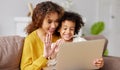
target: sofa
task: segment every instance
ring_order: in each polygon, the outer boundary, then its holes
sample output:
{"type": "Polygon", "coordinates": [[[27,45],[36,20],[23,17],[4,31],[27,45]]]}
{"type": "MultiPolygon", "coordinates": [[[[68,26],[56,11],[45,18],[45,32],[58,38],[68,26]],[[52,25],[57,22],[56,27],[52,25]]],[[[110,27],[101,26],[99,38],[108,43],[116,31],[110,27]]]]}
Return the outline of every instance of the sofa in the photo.
{"type": "MultiPolygon", "coordinates": [[[[24,37],[18,36],[19,35],[15,35],[13,36],[0,36],[0,70],[20,70],[20,61],[22,53],[23,46],[24,42],[24,37]]],[[[104,68],[98,69],[101,70],[120,70],[120,57],[108,56],[103,56],[105,63],[103,67],[104,68]]],[[[95,36],[85,36],[84,38],[88,40],[99,39],[106,39],[106,42],[104,50],[107,48],[107,43],[108,43],[107,39],[103,36],[102,35],[99,35],[95,36]]]]}

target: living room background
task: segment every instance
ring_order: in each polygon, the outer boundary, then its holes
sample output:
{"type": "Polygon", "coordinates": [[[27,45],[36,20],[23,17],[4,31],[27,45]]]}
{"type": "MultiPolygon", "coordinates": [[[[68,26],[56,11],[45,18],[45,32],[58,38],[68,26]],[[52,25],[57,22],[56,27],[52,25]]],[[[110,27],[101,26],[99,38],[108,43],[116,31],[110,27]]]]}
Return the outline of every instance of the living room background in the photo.
{"type": "MultiPolygon", "coordinates": [[[[108,44],[109,55],[118,56],[120,56],[119,52],[120,46],[119,48],[120,42],[119,44],[120,38],[120,30],[119,32],[120,28],[119,29],[120,23],[119,25],[120,21],[120,14],[117,12],[120,12],[120,0],[69,0],[67,1],[71,1],[73,2],[69,5],[68,10],[70,10],[78,13],[82,15],[85,19],[85,27],[83,29],[84,34],[89,35],[90,35],[89,31],[92,24],[97,21],[104,21],[106,26],[105,25],[105,29],[103,33],[101,34],[103,35],[107,38],[108,38],[109,43],[108,44]]],[[[28,4],[28,3],[32,3],[33,7],[39,2],[46,1],[44,0],[1,0],[0,5],[0,36],[15,35],[16,33],[16,25],[14,19],[16,17],[27,17],[28,13],[29,13],[28,4]]],[[[67,5],[62,5],[68,0],[51,0],[58,3],[59,4],[64,6],[64,7],[67,5]]]]}

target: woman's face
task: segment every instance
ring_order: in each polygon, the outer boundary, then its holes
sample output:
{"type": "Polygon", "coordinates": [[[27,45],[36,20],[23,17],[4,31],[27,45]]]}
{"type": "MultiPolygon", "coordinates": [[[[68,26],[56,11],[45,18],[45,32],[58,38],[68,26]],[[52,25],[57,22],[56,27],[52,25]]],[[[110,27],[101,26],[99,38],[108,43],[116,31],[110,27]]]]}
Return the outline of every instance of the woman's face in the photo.
{"type": "Polygon", "coordinates": [[[58,26],[58,22],[59,16],[58,18],[58,13],[54,12],[52,13],[51,13],[45,16],[45,19],[43,21],[42,28],[46,33],[50,33],[53,34],[55,30],[58,26]]]}
{"type": "Polygon", "coordinates": [[[75,29],[75,23],[71,21],[67,20],[66,20],[62,22],[62,25],[59,31],[62,39],[64,39],[64,41],[69,42],[71,42],[73,39],[73,37],[75,29]]]}

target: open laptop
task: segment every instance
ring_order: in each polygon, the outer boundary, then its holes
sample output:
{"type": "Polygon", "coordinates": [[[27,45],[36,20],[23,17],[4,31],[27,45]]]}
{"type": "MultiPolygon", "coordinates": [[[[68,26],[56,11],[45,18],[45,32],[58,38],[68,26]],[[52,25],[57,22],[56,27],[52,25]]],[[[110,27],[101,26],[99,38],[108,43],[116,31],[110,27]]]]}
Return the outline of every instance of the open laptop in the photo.
{"type": "Polygon", "coordinates": [[[93,65],[93,61],[97,58],[101,58],[102,56],[105,43],[105,39],[99,39],[97,40],[92,40],[79,42],[75,42],[63,43],[64,44],[60,45],[60,49],[57,57],[57,62],[56,67],[52,70],[56,69],[54,70],[86,70],[90,69],[88,70],[94,69],[98,69],[97,67],[93,65]]]}

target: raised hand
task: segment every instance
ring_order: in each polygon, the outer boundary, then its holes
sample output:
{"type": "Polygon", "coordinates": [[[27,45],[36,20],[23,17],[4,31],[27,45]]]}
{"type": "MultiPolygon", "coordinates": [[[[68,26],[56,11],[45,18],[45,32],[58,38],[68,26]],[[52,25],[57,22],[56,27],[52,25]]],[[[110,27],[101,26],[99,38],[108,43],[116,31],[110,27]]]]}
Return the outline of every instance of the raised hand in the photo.
{"type": "Polygon", "coordinates": [[[46,36],[44,40],[44,51],[43,56],[47,58],[53,53],[54,49],[51,48],[52,40],[52,34],[50,33],[48,34],[46,34],[46,36]]]}
{"type": "Polygon", "coordinates": [[[50,57],[50,59],[52,59],[56,57],[59,50],[60,45],[64,42],[62,39],[57,40],[55,43],[52,43],[51,48],[52,49],[53,49],[52,53],[50,57]]]}
{"type": "Polygon", "coordinates": [[[55,50],[56,54],[59,50],[59,46],[65,41],[62,39],[60,39],[56,41],[53,46],[55,47],[52,47],[56,49],[55,50]]]}

